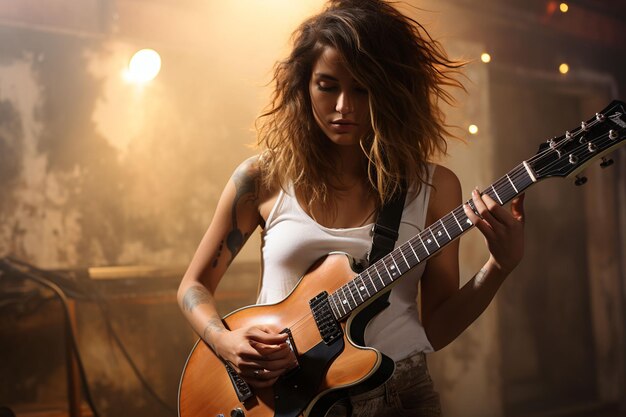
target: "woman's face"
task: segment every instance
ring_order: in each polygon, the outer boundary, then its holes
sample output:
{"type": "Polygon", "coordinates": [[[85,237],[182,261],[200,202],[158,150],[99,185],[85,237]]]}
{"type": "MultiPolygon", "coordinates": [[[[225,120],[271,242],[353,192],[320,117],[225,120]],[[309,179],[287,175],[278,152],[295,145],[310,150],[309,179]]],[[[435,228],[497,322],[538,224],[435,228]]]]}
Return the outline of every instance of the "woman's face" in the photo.
{"type": "Polygon", "coordinates": [[[357,145],[360,139],[366,135],[370,129],[370,123],[368,93],[366,89],[355,81],[345,65],[344,60],[335,48],[326,46],[313,66],[309,89],[314,118],[321,129],[332,142],[339,145],[357,145]]]}

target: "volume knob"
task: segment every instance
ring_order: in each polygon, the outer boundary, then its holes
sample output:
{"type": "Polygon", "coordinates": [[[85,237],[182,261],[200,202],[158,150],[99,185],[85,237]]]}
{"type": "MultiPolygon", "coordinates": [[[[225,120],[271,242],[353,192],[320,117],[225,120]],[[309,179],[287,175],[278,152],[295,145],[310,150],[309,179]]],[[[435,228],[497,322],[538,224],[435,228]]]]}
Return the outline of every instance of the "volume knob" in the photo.
{"type": "Polygon", "coordinates": [[[233,409],[230,414],[231,417],[245,417],[245,412],[240,408],[235,408],[237,409],[233,409]]]}

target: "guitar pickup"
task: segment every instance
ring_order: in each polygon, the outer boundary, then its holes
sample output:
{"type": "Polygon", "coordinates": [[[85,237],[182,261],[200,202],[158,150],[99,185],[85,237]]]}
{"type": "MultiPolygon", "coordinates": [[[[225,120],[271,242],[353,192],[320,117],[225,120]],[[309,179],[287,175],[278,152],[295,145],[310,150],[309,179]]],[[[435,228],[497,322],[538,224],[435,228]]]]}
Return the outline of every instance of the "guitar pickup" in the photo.
{"type": "Polygon", "coordinates": [[[344,335],[340,325],[333,315],[328,299],[328,293],[324,291],[309,301],[311,310],[321,336],[325,344],[329,345],[340,339],[344,335]]]}

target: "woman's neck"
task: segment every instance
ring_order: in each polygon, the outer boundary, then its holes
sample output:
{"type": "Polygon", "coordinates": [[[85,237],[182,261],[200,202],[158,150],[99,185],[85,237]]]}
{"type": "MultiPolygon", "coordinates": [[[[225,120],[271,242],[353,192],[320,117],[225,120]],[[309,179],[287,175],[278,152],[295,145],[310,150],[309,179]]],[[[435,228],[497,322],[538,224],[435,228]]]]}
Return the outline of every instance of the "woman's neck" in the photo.
{"type": "Polygon", "coordinates": [[[354,146],[334,146],[331,152],[335,159],[336,174],[335,178],[337,178],[338,184],[331,184],[340,188],[350,187],[355,184],[367,181],[367,174],[365,160],[362,149],[357,145],[354,146]]]}

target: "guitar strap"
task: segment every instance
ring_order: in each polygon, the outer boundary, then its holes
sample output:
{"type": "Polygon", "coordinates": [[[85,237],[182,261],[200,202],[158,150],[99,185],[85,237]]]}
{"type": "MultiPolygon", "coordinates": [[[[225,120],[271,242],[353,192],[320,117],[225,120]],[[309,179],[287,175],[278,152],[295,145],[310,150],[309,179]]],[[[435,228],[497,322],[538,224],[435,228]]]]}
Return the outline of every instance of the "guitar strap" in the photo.
{"type": "Polygon", "coordinates": [[[403,187],[402,191],[397,192],[382,208],[378,216],[377,221],[373,228],[372,245],[368,260],[370,265],[377,261],[392,251],[399,236],[398,231],[405,202],[406,196],[406,187],[403,187]]]}
{"type": "MultiPolygon", "coordinates": [[[[398,191],[388,202],[384,204],[380,211],[375,225],[372,230],[372,246],[368,259],[369,266],[371,265],[392,251],[399,236],[398,231],[406,198],[406,186],[403,184],[401,191],[398,191]]],[[[365,328],[371,319],[377,314],[389,305],[389,291],[378,297],[359,313],[359,320],[355,320],[352,324],[351,329],[351,334],[355,342],[361,345],[365,345],[364,338],[365,328]]]]}
{"type": "MultiPolygon", "coordinates": [[[[396,193],[388,202],[384,204],[380,211],[375,225],[372,230],[372,247],[367,260],[370,266],[393,250],[399,235],[398,231],[406,198],[406,187],[403,183],[402,190],[396,193]]],[[[350,327],[350,332],[352,340],[359,345],[365,346],[364,336],[366,326],[372,318],[389,305],[389,290],[373,301],[358,314],[358,318],[353,321],[350,327]]],[[[339,399],[335,404],[344,408],[347,416],[352,416],[352,405],[348,398],[344,397],[339,399]]],[[[387,369],[387,377],[391,376],[395,366],[392,360],[384,355],[382,355],[383,363],[380,367],[387,369]]],[[[369,388],[375,388],[375,385],[369,388]]]]}

